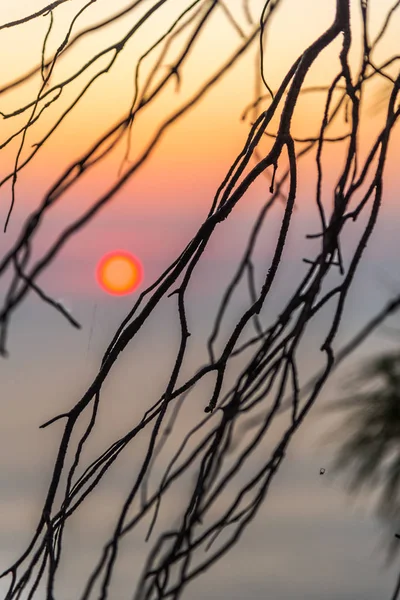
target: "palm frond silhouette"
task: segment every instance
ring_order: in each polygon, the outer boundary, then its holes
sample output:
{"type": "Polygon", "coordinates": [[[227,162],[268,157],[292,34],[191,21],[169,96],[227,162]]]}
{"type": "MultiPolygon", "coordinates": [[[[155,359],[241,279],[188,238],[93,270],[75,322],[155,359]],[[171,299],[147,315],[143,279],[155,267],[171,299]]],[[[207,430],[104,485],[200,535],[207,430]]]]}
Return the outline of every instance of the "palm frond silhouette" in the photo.
{"type": "MultiPolygon", "coordinates": [[[[336,402],[328,410],[342,410],[346,412],[344,420],[340,426],[340,430],[343,441],[336,455],[332,467],[334,473],[345,472],[348,476],[349,492],[358,493],[365,490],[378,491],[377,516],[396,533],[400,530],[400,523],[400,351],[396,350],[375,357],[367,361],[354,378],[349,388],[352,393],[336,402]]],[[[389,537],[388,554],[388,562],[392,560],[400,548],[396,534],[389,537]]]]}

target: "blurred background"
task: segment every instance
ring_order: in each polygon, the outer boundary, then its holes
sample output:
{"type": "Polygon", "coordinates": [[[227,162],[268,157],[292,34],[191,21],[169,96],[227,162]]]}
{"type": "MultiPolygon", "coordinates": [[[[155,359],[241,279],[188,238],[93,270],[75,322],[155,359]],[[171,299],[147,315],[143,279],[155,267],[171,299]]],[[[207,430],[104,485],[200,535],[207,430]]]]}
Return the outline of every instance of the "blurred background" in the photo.
{"type": "MultiPolygon", "coordinates": [[[[86,227],[73,237],[38,281],[51,297],[59,298],[83,326],[76,331],[56,311],[31,294],[12,317],[8,342],[9,357],[0,361],[0,562],[3,570],[26,548],[37,523],[63,426],[61,421],[42,431],[39,425],[77,403],[94,377],[108,343],[137,298],[181,252],[206,217],[216,191],[246,139],[251,119],[241,120],[243,109],[254,100],[257,44],[252,46],[207,96],[168,130],[146,163],[86,227]],[[128,250],[141,260],[145,277],[138,291],[122,298],[109,295],[99,288],[95,276],[96,265],[103,255],[116,249],[128,250]]],[[[368,600],[389,597],[399,566],[385,566],[385,540],[373,510],[373,495],[366,492],[356,498],[348,493],[342,479],[331,475],[330,466],[340,443],[339,414],[323,411],[328,402],[343,395],[346,381],[366,358],[398,347],[398,339],[378,331],[334,375],[292,444],[261,511],[235,548],[188,588],[185,595],[192,600],[204,598],[251,599],[368,600]]],[[[10,248],[25,220],[66,167],[131,106],[135,62],[151,40],[170,24],[186,3],[178,0],[167,4],[147,27],[134,36],[109,73],[100,77],[33,160],[18,176],[15,208],[7,232],[0,234],[0,256],[10,248]]],[[[177,305],[173,298],[163,303],[119,359],[104,386],[98,425],[85,459],[93,458],[136,422],[163,391],[174,360],[179,338],[177,305]]],[[[189,327],[192,335],[186,374],[206,361],[206,341],[222,294],[244,250],[249,231],[269,192],[269,180],[259,178],[226,221],[219,225],[187,291],[189,327]]],[[[385,173],[384,200],[378,223],[354,281],[336,343],[338,349],[399,290],[398,243],[400,217],[398,202],[398,162],[400,133],[394,134],[385,173]]],[[[108,538],[125,495],[141,461],[147,438],[138,436],[105,478],[103,483],[74,516],[66,535],[65,554],[56,598],[76,598],[108,538]]],[[[159,124],[197,90],[240,44],[240,35],[227,21],[223,11],[217,11],[182,73],[179,94],[171,84],[159,99],[140,115],[133,129],[131,161],[140,155],[159,124]]],[[[297,56],[333,21],[335,1],[287,0],[277,12],[267,38],[265,72],[269,84],[274,90],[297,56]]],[[[261,315],[265,324],[274,318],[297,287],[307,269],[302,259],[314,256],[317,241],[304,238],[320,226],[315,199],[316,160],[305,158],[299,171],[297,208],[275,287],[261,315]]],[[[52,244],[65,224],[77,218],[116,180],[125,149],[122,145],[71,189],[48,213],[33,253],[39,257],[52,244]]],[[[42,17],[19,27],[0,30],[1,87],[39,63],[49,18],[42,17]]],[[[112,594],[114,600],[130,598],[152,541],[145,544],[146,522],[126,541],[112,594]]],[[[129,15],[104,32],[84,39],[60,64],[55,76],[63,78],[129,27],[129,15]]],[[[319,348],[329,328],[329,306],[325,315],[316,318],[303,342],[300,377],[303,383],[324,364],[319,348]]],[[[365,98],[360,151],[367,152],[384,121],[384,85],[371,83],[370,95],[365,98]]],[[[267,219],[256,250],[257,281],[260,285],[269,267],[283,212],[283,203],[276,202],[267,219]]],[[[310,94],[302,98],[295,112],[294,129],[299,137],[317,135],[325,94],[310,94]]],[[[317,62],[308,77],[308,85],[327,85],[338,71],[339,38],[317,62]]],[[[207,382],[188,398],[177,425],[181,433],[202,418],[210,389],[207,382]]],[[[331,145],[324,155],[324,201],[329,205],[344,153],[343,146],[331,145]]],[[[70,2],[57,8],[47,50],[51,55],[82,2],[70,2]]],[[[182,495],[189,493],[190,481],[172,491],[165,501],[154,536],[178,518],[182,495]]],[[[37,81],[1,95],[1,112],[10,112],[29,99],[37,81]]],[[[376,54],[382,59],[397,52],[400,14],[396,14],[376,54]]],[[[90,76],[86,73],[48,110],[43,126],[54,120],[90,76]]],[[[45,2],[18,2],[0,8],[1,23],[22,17],[45,2]]],[[[110,3],[99,0],[80,17],[77,31],[110,15],[110,3]]],[[[371,37],[380,29],[391,1],[371,0],[371,37]]],[[[2,150],[1,178],[11,172],[19,139],[2,150]]],[[[364,225],[360,221],[343,238],[343,259],[352,252],[364,225]]],[[[227,331],[250,298],[243,288],[228,315],[227,331]]],[[[9,209],[11,182],[0,188],[0,219],[3,224],[9,209]]],[[[229,7],[248,32],[241,0],[230,0],[229,7]]],[[[40,125],[27,136],[26,153],[40,137],[40,125]]],[[[249,4],[256,20],[263,3],[255,0],[249,4]]],[[[9,135],[10,120],[2,119],[2,137],[9,135]]],[[[112,3],[115,13],[129,3],[117,0],[112,3]]],[[[7,276],[0,280],[0,294],[6,294],[7,276]]],[[[353,61],[358,65],[356,26],[353,61]]],[[[357,24],[358,2],[351,2],[357,24]]],[[[344,123],[337,125],[337,133],[345,131],[344,123]]],[[[155,473],[162,473],[162,458],[155,473]]]]}

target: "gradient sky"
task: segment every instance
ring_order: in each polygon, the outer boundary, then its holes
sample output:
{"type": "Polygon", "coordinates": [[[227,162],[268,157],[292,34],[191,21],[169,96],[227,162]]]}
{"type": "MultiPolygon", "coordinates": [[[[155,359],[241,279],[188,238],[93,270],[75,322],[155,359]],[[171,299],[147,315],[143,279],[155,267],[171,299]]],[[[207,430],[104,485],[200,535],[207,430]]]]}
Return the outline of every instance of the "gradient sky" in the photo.
{"type": "MultiPolygon", "coordinates": [[[[138,255],[145,268],[144,286],[149,285],[188,243],[207,213],[217,188],[246,139],[250,123],[239,118],[254,96],[254,46],[217,87],[167,133],[151,158],[92,222],[69,242],[39,280],[49,294],[63,301],[84,327],[78,333],[60,315],[31,295],[14,314],[9,334],[9,358],[0,362],[0,563],[5,568],[24,549],[36,523],[62,426],[39,430],[39,424],[74,405],[97,372],[106,345],[138,295],[117,298],[106,295],[96,284],[95,269],[99,258],[118,247],[138,255]]],[[[292,446],[268,500],[238,546],[186,592],[188,598],[299,600],[373,600],[390,596],[397,569],[385,570],[379,546],[382,532],[372,515],[368,497],[354,504],[339,482],[318,476],[320,466],[329,464],[333,449],[323,443],[324,432],[332,426],[316,407],[292,446]]],[[[0,255],[10,247],[25,219],[71,160],[85,151],[98,135],[128,110],[132,96],[134,64],[140,54],[187,2],[171,0],[155,22],[132,40],[110,73],[101,78],[18,179],[16,205],[7,234],[0,234],[0,255]]],[[[122,357],[105,385],[99,425],[88,455],[101,451],[143,413],[163,386],[171,365],[171,345],[176,339],[176,312],[173,304],[164,304],[122,357]]],[[[397,195],[400,136],[397,128],[386,169],[384,201],[380,219],[357,275],[338,337],[338,347],[384,304],[399,281],[397,254],[400,218],[397,195]]],[[[244,247],[248,230],[268,194],[268,182],[261,177],[213,238],[190,288],[190,324],[199,339],[186,368],[203,361],[205,338],[221,294],[244,247]]],[[[59,598],[73,598],[102,547],[130,481],[126,473],[139,464],[146,440],[135,443],[101,488],[72,521],[66,540],[66,566],[60,573],[59,598]]],[[[157,124],[179,107],[240,43],[240,38],[219,11],[184,69],[181,93],[177,94],[172,83],[158,101],[138,118],[133,132],[132,158],[140,156],[157,124]]],[[[266,77],[274,90],[298,54],[331,23],[335,1],[286,0],[274,20],[266,46],[266,77]]],[[[298,207],[276,287],[262,315],[266,322],[274,317],[297,285],[305,268],[301,258],[312,255],[313,243],[304,237],[319,226],[314,201],[316,162],[306,159],[299,175],[298,207]]],[[[33,254],[40,257],[66,223],[74,220],[114,183],[126,146],[122,146],[68,192],[46,219],[33,254]]],[[[1,70],[0,88],[38,63],[49,16],[23,26],[0,31],[1,70]]],[[[149,546],[143,543],[143,526],[126,546],[112,599],[125,600],[130,595],[149,546]]],[[[94,36],[61,60],[54,81],[73,71],[91,53],[127,30],[127,20],[122,20],[104,35],[94,36]]],[[[316,134],[321,112],[321,98],[308,96],[299,103],[293,124],[297,136],[316,134]]],[[[257,254],[259,284],[271,257],[283,209],[278,203],[266,224],[257,254]]],[[[318,367],[320,358],[315,350],[329,323],[318,320],[304,343],[302,370],[304,380],[318,367]]],[[[317,63],[308,78],[309,86],[329,82],[338,70],[338,43],[317,63]]],[[[372,110],[381,89],[374,87],[366,100],[362,150],[367,149],[382,122],[383,114],[372,110]]],[[[57,9],[48,52],[54,51],[72,16],[85,3],[72,1],[57,9]]],[[[16,19],[47,4],[42,0],[10,2],[0,9],[0,23],[16,19]]],[[[341,162],[343,149],[330,148],[325,157],[327,207],[341,162]]],[[[2,96],[0,110],[6,113],[24,103],[38,84],[38,80],[2,96]]],[[[181,495],[189,490],[190,480],[171,492],[158,527],[178,518],[181,495]]],[[[181,432],[202,417],[207,395],[199,391],[178,423],[181,432]]],[[[110,2],[99,0],[80,19],[76,30],[109,16],[110,2]]],[[[397,51],[400,16],[396,15],[376,59],[397,51]]],[[[371,36],[379,29],[390,0],[371,0],[371,36]]],[[[54,106],[28,137],[25,153],[60,112],[54,106]]],[[[15,159],[17,141],[1,151],[0,177],[8,173],[15,159]]],[[[381,335],[376,335],[353,361],[391,344],[381,335]]],[[[0,188],[0,218],[3,222],[10,203],[10,185],[0,188]]],[[[339,394],[342,372],[334,377],[320,402],[339,394]]],[[[62,96],[60,106],[67,106],[87,80],[83,78],[62,96]]],[[[229,6],[244,25],[241,0],[229,0],[229,6]]],[[[352,233],[342,244],[348,256],[355,239],[352,233]]],[[[248,301],[243,293],[229,318],[248,301]]],[[[15,125],[2,120],[4,138],[15,125]]],[[[259,0],[250,3],[255,16],[263,3],[259,0]]],[[[111,7],[116,11],[129,3],[115,0],[111,7]]],[[[4,295],[6,278],[0,281],[0,298],[4,295]]]]}

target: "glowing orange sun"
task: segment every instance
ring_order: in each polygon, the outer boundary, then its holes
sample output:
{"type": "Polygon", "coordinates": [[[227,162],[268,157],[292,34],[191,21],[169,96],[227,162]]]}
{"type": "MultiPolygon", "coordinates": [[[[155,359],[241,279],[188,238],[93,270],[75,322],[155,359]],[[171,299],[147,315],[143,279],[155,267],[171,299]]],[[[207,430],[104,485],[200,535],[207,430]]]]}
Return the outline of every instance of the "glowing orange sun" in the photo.
{"type": "Polygon", "coordinates": [[[119,296],[128,294],[134,291],[142,281],[143,274],[143,270],[141,265],[137,258],[125,251],[117,250],[105,255],[98,264],[96,272],[97,280],[101,288],[110,294],[119,296]]]}

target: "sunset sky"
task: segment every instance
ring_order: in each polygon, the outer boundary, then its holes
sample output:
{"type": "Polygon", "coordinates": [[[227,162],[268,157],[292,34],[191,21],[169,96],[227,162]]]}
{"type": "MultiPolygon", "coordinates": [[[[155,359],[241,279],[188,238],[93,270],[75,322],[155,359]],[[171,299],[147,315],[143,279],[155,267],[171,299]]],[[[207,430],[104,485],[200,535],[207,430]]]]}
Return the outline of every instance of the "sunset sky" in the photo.
{"type": "MultiPolygon", "coordinates": [[[[253,116],[241,120],[244,109],[255,99],[257,38],[231,71],[165,133],[151,156],[85,228],[71,238],[38,280],[48,294],[62,302],[83,326],[76,331],[54,310],[31,293],[13,314],[9,329],[9,358],[0,361],[0,570],[6,567],[24,550],[36,523],[63,426],[39,430],[39,425],[56,414],[67,410],[82,396],[98,370],[103,353],[115,331],[141,292],[181,253],[205,219],[219,185],[245,143],[253,116]],[[135,255],[143,267],[143,279],[132,295],[110,295],[97,284],[96,269],[102,257],[118,249],[135,255]]],[[[398,570],[383,570],[379,545],[381,531],[368,510],[368,497],[353,505],[340,483],[318,479],[318,469],[332,458],[332,449],[320,442],[329,425],[316,408],[291,448],[270,499],[237,547],[186,592],[191,600],[207,598],[292,600],[372,600],[389,597],[398,570]]],[[[170,0],[128,43],[108,73],[102,74],[17,178],[15,207],[6,233],[1,232],[11,202],[11,181],[0,187],[0,258],[11,248],[26,220],[61,174],[129,110],[134,90],[134,73],[138,58],[169,27],[188,2],[184,0],[170,0]]],[[[175,303],[163,305],[116,365],[104,390],[99,430],[90,456],[100,452],[144,412],[164,385],[171,366],[177,323],[175,303]]],[[[400,218],[398,196],[400,127],[393,134],[385,174],[383,203],[380,218],[356,277],[338,338],[340,346],[399,289],[398,248],[400,218]]],[[[269,196],[269,181],[261,176],[215,233],[189,287],[191,327],[200,338],[189,365],[203,363],[204,343],[220,298],[245,247],[247,235],[261,206],[269,196]]],[[[189,100],[243,42],[221,8],[217,9],[182,70],[180,90],[173,79],[155,102],[139,113],[132,129],[130,161],[138,160],[160,125],[189,100]]],[[[273,91],[301,52],[333,22],[335,0],[285,0],[271,22],[266,41],[265,76],[273,91]]],[[[111,523],[126,491],[126,473],[118,467],[95,498],[72,523],[67,543],[68,565],[61,574],[60,598],[74,598],[70,574],[87,575],[108,535],[107,523],[111,523]]],[[[306,268],[302,259],[315,253],[315,242],[304,238],[319,227],[315,198],[316,167],[314,154],[300,163],[296,209],[276,288],[262,314],[266,321],[276,315],[298,284],[306,268]]],[[[32,249],[33,260],[40,258],[65,229],[116,184],[127,145],[126,135],[113,152],[70,188],[46,214],[32,249]]],[[[20,26],[1,29],[3,25],[45,7],[45,0],[17,0],[0,7],[0,91],[40,64],[43,40],[51,20],[47,14],[20,26]]],[[[154,2],[149,0],[107,29],[82,39],[60,58],[48,87],[55,86],[84,65],[98,51],[117,42],[154,2]]],[[[99,68],[95,64],[60,95],[28,133],[21,155],[23,161],[99,68]]],[[[380,79],[364,98],[360,153],[365,156],[384,123],[385,113],[377,106],[386,90],[380,79]]],[[[113,600],[131,598],[133,582],[149,549],[140,530],[135,535],[128,558],[124,558],[113,600]]],[[[298,137],[316,136],[319,128],[325,94],[304,94],[294,113],[293,132],[298,137]]],[[[270,264],[283,212],[282,202],[275,205],[256,250],[259,284],[270,264]]],[[[78,10],[86,4],[81,0],[70,0],[56,9],[45,56],[53,55],[78,10]]],[[[339,70],[340,36],[315,64],[307,78],[308,86],[328,85],[339,70]]],[[[41,82],[40,75],[0,95],[0,111],[7,115],[35,98],[41,82]]],[[[325,182],[323,201],[329,209],[346,146],[330,144],[324,155],[325,182]]],[[[125,0],[97,0],[79,18],[73,30],[74,34],[132,4],[125,0]]],[[[327,325],[319,321],[312,325],[302,360],[305,375],[315,372],[321,360],[314,351],[327,325]]],[[[398,52],[400,9],[375,54],[376,65],[398,52]]],[[[263,0],[249,1],[254,26],[245,19],[242,0],[225,0],[246,35],[256,28],[263,0]]],[[[374,39],[393,0],[370,0],[370,36],[374,39]]],[[[0,151],[0,179],[11,173],[22,137],[18,136],[0,151]]],[[[13,118],[0,118],[0,145],[27,122],[31,109],[13,118]]],[[[207,399],[199,392],[182,418],[181,433],[191,421],[202,418],[207,399]]],[[[166,504],[164,523],[177,518],[174,512],[185,489],[177,489],[166,504]]],[[[141,439],[121,463],[128,469],[139,465],[144,443],[141,439]]],[[[164,75],[182,47],[186,34],[173,45],[158,76],[164,75]]],[[[377,334],[359,356],[394,344],[377,334]]],[[[323,398],[339,395],[341,375],[333,378],[323,398]]],[[[360,58],[356,46],[361,30],[355,25],[352,59],[355,66],[360,58]]],[[[345,257],[355,246],[354,232],[343,239],[345,257]]],[[[0,300],[4,300],[10,273],[0,277],[0,300]]],[[[358,2],[351,0],[353,22],[359,23],[358,2]]],[[[346,124],[339,120],[331,135],[346,133],[346,124]]],[[[265,155],[273,142],[267,137],[260,148],[265,155]]],[[[140,81],[144,81],[152,60],[144,63],[140,81]]],[[[113,55],[112,51],[97,63],[104,68],[113,55]]],[[[243,293],[233,314],[249,300],[243,293]]],[[[268,132],[275,133],[279,121],[275,118],[268,132]]],[[[359,236],[363,224],[350,225],[359,236]]],[[[397,62],[390,73],[396,75],[397,62]]]]}

